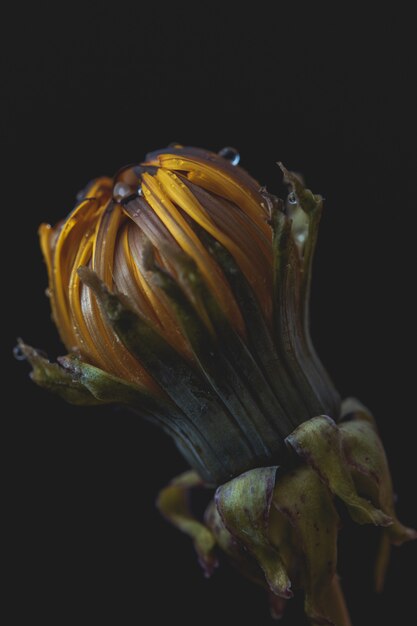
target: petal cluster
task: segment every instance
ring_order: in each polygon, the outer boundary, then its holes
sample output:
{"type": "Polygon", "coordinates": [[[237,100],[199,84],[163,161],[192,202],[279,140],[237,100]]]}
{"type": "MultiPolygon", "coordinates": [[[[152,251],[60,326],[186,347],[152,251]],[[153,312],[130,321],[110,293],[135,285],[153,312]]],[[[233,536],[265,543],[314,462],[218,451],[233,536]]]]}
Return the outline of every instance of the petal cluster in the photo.
{"type": "Polygon", "coordinates": [[[172,436],[192,467],[210,484],[220,484],[253,467],[284,461],[288,453],[283,440],[301,423],[323,412],[338,421],[340,414],[340,399],[313,347],[310,336],[308,307],[312,264],[323,200],[304,187],[300,178],[281,167],[291,191],[286,202],[268,193],[244,170],[218,154],[178,145],[148,154],[144,162],[123,168],[112,178],[97,178],[82,192],[70,216],[54,227],[41,225],[40,237],[49,276],[49,291],[54,319],[69,354],[56,365],[46,363],[33,349],[23,347],[35,368],[34,380],[70,399],[102,402],[103,394],[94,395],[99,370],[107,401],[112,401],[112,390],[118,380],[114,402],[121,403],[121,388],[127,389],[124,401],[145,417],[155,421],[172,436]]]}

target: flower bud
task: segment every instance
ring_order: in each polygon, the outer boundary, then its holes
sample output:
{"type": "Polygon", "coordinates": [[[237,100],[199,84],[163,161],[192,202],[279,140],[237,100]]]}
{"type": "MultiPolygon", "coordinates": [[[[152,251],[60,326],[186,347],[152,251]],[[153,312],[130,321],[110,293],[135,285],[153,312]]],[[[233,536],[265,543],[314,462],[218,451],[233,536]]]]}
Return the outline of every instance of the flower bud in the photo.
{"type": "MultiPolygon", "coordinates": [[[[54,320],[71,357],[60,361],[67,374],[85,382],[102,370],[106,401],[126,404],[158,423],[171,434],[193,468],[210,484],[218,485],[251,468],[284,462],[287,452],[284,440],[299,424],[323,413],[339,420],[340,400],[313,348],[309,334],[308,307],[312,261],[323,200],[304,188],[298,177],[281,168],[291,189],[291,210],[260,186],[248,173],[218,154],[178,146],[149,154],[144,164],[124,168],[112,179],[98,178],[85,189],[72,213],[54,228],[42,224],[39,234],[49,276],[49,289],[54,320]],[[109,376],[118,389],[111,398],[109,376]]],[[[51,384],[38,373],[36,381],[51,388],[51,384]]],[[[87,385],[86,399],[91,402],[91,390],[87,385]]],[[[62,381],[56,389],[62,394],[62,381]]],[[[231,149],[222,153],[230,157],[231,149]]]]}
{"type": "Polygon", "coordinates": [[[372,415],[353,398],[343,403],[317,356],[309,335],[309,301],[312,265],[322,208],[322,199],[305,188],[301,178],[280,166],[291,190],[285,203],[265,190],[237,164],[239,155],[230,147],[217,154],[177,145],[149,154],[143,164],[125,167],[113,178],[98,178],[82,193],[69,216],[53,228],[42,224],[39,234],[48,272],[53,317],[69,354],[54,363],[20,340],[18,350],[33,365],[32,380],[72,403],[88,405],[114,403],[127,406],[158,425],[173,438],[192,469],[176,479],[160,492],[157,504],[163,516],[191,538],[206,576],[212,575],[223,551],[241,573],[268,591],[272,616],[281,618],[286,602],[299,587],[305,591],[305,610],[312,624],[350,625],[337,578],[338,498],[355,522],[381,527],[382,539],[375,570],[376,589],[382,588],[390,547],[415,538],[417,532],[402,525],[395,515],[393,489],[386,456],[372,415]],[[194,488],[217,488],[202,520],[195,517],[188,497],[194,488]]]}

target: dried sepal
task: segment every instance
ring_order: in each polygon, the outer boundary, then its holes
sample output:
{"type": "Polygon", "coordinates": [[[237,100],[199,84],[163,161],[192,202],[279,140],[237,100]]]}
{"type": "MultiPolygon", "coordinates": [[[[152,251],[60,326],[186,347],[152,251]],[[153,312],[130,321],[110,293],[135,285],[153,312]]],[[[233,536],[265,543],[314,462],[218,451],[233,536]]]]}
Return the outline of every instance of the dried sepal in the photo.
{"type": "Polygon", "coordinates": [[[379,507],[392,518],[392,524],[383,529],[375,567],[375,587],[378,592],[382,591],[383,586],[390,555],[390,545],[401,545],[405,542],[417,539],[417,530],[404,526],[398,519],[395,511],[393,486],[388,463],[384,448],[379,437],[375,421],[370,411],[354,398],[349,398],[343,404],[343,415],[340,430],[342,434],[344,453],[357,489],[371,499],[374,504],[379,507]]]}
{"type": "Polygon", "coordinates": [[[336,572],[337,554],[337,536],[339,528],[339,519],[333,503],[333,497],[326,485],[321,481],[317,473],[310,466],[300,466],[295,470],[278,475],[273,496],[273,506],[284,515],[295,531],[297,541],[293,543],[295,553],[293,558],[297,558],[296,553],[302,565],[301,570],[301,584],[305,591],[305,612],[317,624],[332,624],[326,613],[326,607],[323,601],[323,594],[336,572]]]}
{"type": "Polygon", "coordinates": [[[271,543],[268,530],[269,511],[271,506],[277,467],[268,467],[251,470],[241,475],[217,489],[215,498],[216,504],[223,522],[227,529],[249,552],[253,556],[264,572],[266,580],[271,590],[277,595],[287,598],[292,597],[291,584],[278,550],[271,543]]]}
{"type": "Polygon", "coordinates": [[[94,396],[89,389],[82,384],[79,380],[73,377],[71,373],[62,367],[57,363],[52,363],[37,350],[19,339],[18,344],[18,348],[21,354],[28,360],[32,367],[31,378],[36,384],[50,391],[59,396],[71,404],[87,406],[101,404],[105,402],[94,396]]]}
{"type": "Polygon", "coordinates": [[[192,539],[198,558],[200,564],[204,572],[207,577],[211,576],[218,563],[214,550],[216,545],[216,540],[213,534],[208,527],[200,522],[193,513],[191,509],[189,498],[191,490],[197,488],[205,486],[196,472],[191,470],[173,479],[170,484],[161,490],[157,499],[157,507],[164,517],[173,525],[192,539]]]}
{"type": "Polygon", "coordinates": [[[244,576],[253,582],[268,589],[263,571],[254,558],[244,546],[241,542],[237,540],[224,524],[214,499],[209,504],[204,515],[204,521],[215,537],[218,546],[227,556],[234,567],[244,576]]]}
{"type": "Polygon", "coordinates": [[[323,482],[328,486],[332,493],[338,496],[346,505],[353,520],[361,524],[370,523],[380,526],[387,526],[392,523],[391,518],[381,510],[377,508],[368,500],[360,496],[357,492],[344,455],[341,433],[334,421],[326,416],[319,416],[306,421],[287,437],[287,442],[303,460],[317,472],[323,482]]]}
{"type": "Polygon", "coordinates": [[[373,422],[359,415],[354,419],[341,423],[339,429],[341,433],[343,449],[347,463],[351,471],[352,477],[358,490],[363,493],[373,501],[374,505],[378,507],[391,518],[392,522],[386,530],[392,544],[397,545],[416,538],[416,531],[401,524],[398,519],[395,512],[393,487],[385,452],[373,422]]]}

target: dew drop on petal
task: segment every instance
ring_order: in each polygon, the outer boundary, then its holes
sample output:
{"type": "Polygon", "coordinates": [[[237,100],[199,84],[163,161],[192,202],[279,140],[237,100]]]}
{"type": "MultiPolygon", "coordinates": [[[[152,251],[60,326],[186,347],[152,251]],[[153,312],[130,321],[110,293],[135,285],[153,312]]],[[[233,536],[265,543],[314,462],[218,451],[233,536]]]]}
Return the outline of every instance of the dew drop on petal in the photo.
{"type": "Polygon", "coordinates": [[[80,203],[85,199],[86,195],[86,189],[85,189],[78,191],[78,193],[76,195],[76,202],[79,203],[80,203]]]}
{"type": "Polygon", "coordinates": [[[137,194],[138,196],[142,196],[143,195],[142,188],[140,185],[137,190],[137,194]]]}
{"type": "Polygon", "coordinates": [[[228,161],[233,165],[235,166],[239,164],[240,160],[240,154],[235,148],[228,146],[223,148],[218,152],[218,155],[222,157],[228,161]]]}
{"type": "Polygon", "coordinates": [[[26,357],[20,345],[18,345],[13,348],[13,354],[15,359],[19,361],[22,361],[26,359],[26,357]]]}
{"type": "Polygon", "coordinates": [[[287,203],[294,206],[295,205],[297,204],[297,200],[294,192],[290,192],[288,195],[287,199],[287,203]]]}
{"type": "Polygon", "coordinates": [[[132,189],[130,186],[125,183],[121,182],[117,182],[114,187],[113,192],[113,196],[115,200],[116,201],[120,201],[124,198],[132,194],[132,189]]]}

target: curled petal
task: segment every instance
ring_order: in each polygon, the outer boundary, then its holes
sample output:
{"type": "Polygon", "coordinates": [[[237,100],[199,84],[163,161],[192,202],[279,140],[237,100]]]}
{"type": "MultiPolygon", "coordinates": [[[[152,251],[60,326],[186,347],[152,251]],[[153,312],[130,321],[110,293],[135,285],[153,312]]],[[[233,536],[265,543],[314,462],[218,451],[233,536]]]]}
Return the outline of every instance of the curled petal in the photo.
{"type": "Polygon", "coordinates": [[[334,421],[326,416],[320,416],[311,419],[300,425],[286,440],[299,456],[305,461],[317,472],[321,479],[330,489],[336,495],[346,504],[352,519],[361,524],[370,523],[381,526],[387,526],[392,523],[392,518],[374,506],[370,501],[358,495],[355,485],[348,468],[343,448],[341,433],[334,421]]]}
{"type": "Polygon", "coordinates": [[[214,500],[212,500],[207,508],[204,516],[205,522],[215,536],[217,544],[221,549],[230,559],[232,564],[240,573],[253,582],[264,587],[267,587],[264,574],[256,561],[240,542],[230,533],[224,524],[214,500]]]}
{"type": "Polygon", "coordinates": [[[393,486],[387,458],[381,441],[378,435],[375,422],[371,414],[363,407],[362,411],[356,413],[354,419],[341,423],[340,428],[343,435],[343,443],[347,460],[351,468],[353,478],[360,488],[368,492],[370,497],[377,493],[376,502],[383,510],[391,516],[393,522],[385,531],[392,544],[401,545],[406,542],[417,538],[417,530],[402,525],[395,513],[393,486]]]}
{"type": "Polygon", "coordinates": [[[385,573],[389,562],[390,544],[399,545],[417,538],[417,530],[404,526],[398,519],[395,512],[393,486],[385,451],[378,435],[375,422],[369,411],[355,399],[350,398],[342,404],[345,416],[340,425],[345,456],[357,489],[368,496],[372,501],[391,517],[393,523],[383,530],[375,568],[375,586],[377,591],[381,591],[384,583],[385,573]]]}
{"type": "Polygon", "coordinates": [[[304,563],[302,581],[305,591],[305,609],[308,616],[316,623],[328,624],[332,623],[326,615],[326,607],[322,596],[336,572],[337,552],[337,537],[339,526],[339,519],[333,503],[332,495],[326,485],[322,483],[317,473],[308,466],[302,466],[293,471],[278,476],[274,491],[273,506],[281,512],[287,519],[296,532],[297,540],[297,550],[301,555],[304,563]]]}
{"type": "Polygon", "coordinates": [[[371,498],[375,498],[375,504],[381,508],[384,512],[392,518],[392,523],[387,529],[391,542],[397,546],[409,540],[415,539],[417,535],[415,530],[407,528],[400,523],[395,514],[393,487],[385,452],[374,425],[369,419],[359,417],[340,424],[340,429],[345,456],[351,470],[354,481],[362,491],[371,498]]]}
{"type": "Polygon", "coordinates": [[[285,598],[290,598],[292,594],[290,581],[277,548],[273,546],[269,538],[268,527],[269,513],[271,505],[277,467],[269,467],[251,470],[226,483],[217,489],[215,499],[218,510],[224,524],[233,537],[243,545],[256,560],[264,572],[266,580],[272,592],[285,598]]]}
{"type": "Polygon", "coordinates": [[[160,155],[159,162],[163,168],[175,171],[186,172],[189,180],[211,192],[233,202],[238,206],[248,215],[264,234],[267,239],[269,235],[269,228],[267,224],[267,215],[266,206],[259,191],[253,186],[243,185],[237,169],[227,171],[197,157],[191,157],[183,155],[179,158],[168,154],[160,155]]]}

